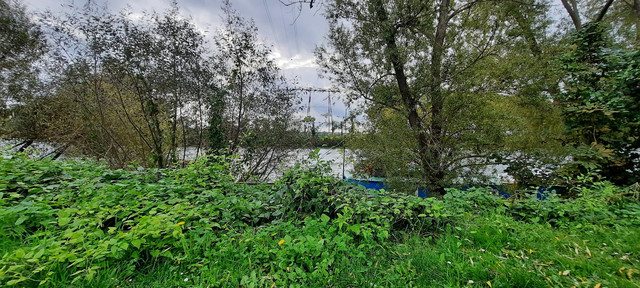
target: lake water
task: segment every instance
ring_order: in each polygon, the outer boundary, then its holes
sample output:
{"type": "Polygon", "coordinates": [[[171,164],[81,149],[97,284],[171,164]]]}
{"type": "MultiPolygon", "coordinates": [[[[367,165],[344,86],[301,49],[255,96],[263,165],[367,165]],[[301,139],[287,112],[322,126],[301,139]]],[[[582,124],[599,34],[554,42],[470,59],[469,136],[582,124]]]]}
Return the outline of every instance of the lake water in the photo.
{"type": "MultiPolygon", "coordinates": [[[[344,150],[340,149],[319,148],[319,160],[330,162],[331,172],[334,175],[341,178],[345,175],[349,178],[353,173],[354,162],[351,158],[352,153],[348,150],[345,158],[344,156],[344,174],[343,173],[343,160],[344,150]]],[[[314,149],[296,149],[292,151],[291,156],[285,163],[281,163],[281,167],[268,178],[273,181],[287,169],[294,166],[296,163],[300,163],[304,160],[309,158],[309,155],[314,149]]],[[[36,141],[28,148],[28,153],[35,158],[41,157],[53,153],[58,146],[48,142],[42,142],[36,141]]],[[[195,147],[187,147],[185,155],[185,160],[193,160],[199,155],[203,154],[202,148],[199,150],[195,147]]],[[[0,139],[0,151],[4,151],[22,142],[21,140],[12,140],[0,139]]],[[[182,158],[183,150],[179,148],[177,152],[182,158]]],[[[64,159],[67,157],[63,154],[60,158],[64,159]]],[[[12,149],[16,151],[18,147],[12,149]]]]}
{"type": "MultiPolygon", "coordinates": [[[[344,176],[350,178],[355,174],[353,170],[354,166],[353,153],[347,149],[345,154],[345,150],[341,149],[319,148],[319,160],[330,162],[331,173],[340,179],[344,176]]],[[[280,167],[269,176],[267,180],[272,181],[278,178],[287,169],[293,167],[296,163],[300,163],[309,158],[309,154],[315,149],[296,149],[292,151],[291,156],[285,163],[281,163],[280,167]]],[[[490,165],[485,168],[484,174],[495,180],[496,184],[514,181],[504,170],[508,167],[504,165],[490,165]]],[[[35,142],[30,147],[30,153],[36,157],[41,157],[52,153],[58,147],[46,142],[35,142]]],[[[185,154],[185,159],[191,160],[195,159],[198,155],[202,155],[203,151],[199,150],[195,147],[188,147],[185,154]]],[[[14,146],[22,141],[16,140],[8,140],[0,139],[0,151],[7,150],[9,146],[14,146]]],[[[182,156],[182,150],[178,149],[178,155],[182,156]]],[[[66,158],[64,154],[60,158],[66,158]]]]}

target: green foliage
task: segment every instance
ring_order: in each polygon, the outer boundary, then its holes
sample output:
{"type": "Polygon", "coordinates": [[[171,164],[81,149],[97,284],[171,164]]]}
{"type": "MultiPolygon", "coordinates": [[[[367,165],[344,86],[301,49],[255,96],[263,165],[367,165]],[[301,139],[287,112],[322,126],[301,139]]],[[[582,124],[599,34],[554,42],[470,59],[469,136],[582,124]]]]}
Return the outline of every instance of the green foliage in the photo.
{"type": "Polygon", "coordinates": [[[8,105],[15,104],[30,98],[37,94],[38,84],[37,78],[39,70],[36,63],[45,51],[45,43],[40,27],[34,23],[24,7],[19,1],[9,0],[0,0],[0,114],[0,120],[10,116],[7,112],[8,105]]]}
{"type": "Polygon", "coordinates": [[[3,155],[0,162],[0,285],[30,287],[39,285],[49,287],[184,286],[245,287],[288,286],[301,287],[365,285],[396,286],[465,286],[470,278],[481,284],[489,280],[494,287],[542,285],[547,277],[563,286],[576,279],[561,274],[568,269],[588,283],[608,283],[614,286],[638,284],[636,253],[639,243],[632,231],[638,231],[640,211],[636,188],[624,189],[585,178],[584,185],[576,187],[580,197],[574,200],[562,199],[553,195],[542,201],[535,199],[504,200],[485,189],[466,191],[451,190],[444,200],[387,194],[350,185],[328,176],[326,163],[318,160],[316,154],[285,174],[272,186],[248,186],[232,182],[227,158],[219,157],[199,160],[182,169],[172,170],[155,169],[111,170],[99,163],[78,161],[33,161],[21,155],[3,155]],[[610,272],[592,275],[591,254],[610,272]],[[573,248],[581,250],[579,260],[568,262],[564,256],[575,257],[573,248]],[[592,237],[588,244],[574,237],[592,237]],[[547,248],[544,237],[555,240],[547,248]],[[598,246],[599,241],[609,243],[607,247],[598,246]]]}
{"type": "Polygon", "coordinates": [[[217,129],[225,132],[224,137],[230,153],[238,156],[232,169],[237,178],[244,181],[265,181],[272,171],[290,155],[289,148],[298,142],[293,124],[294,115],[299,107],[300,99],[290,85],[289,81],[283,74],[274,60],[272,49],[259,39],[258,29],[252,19],[245,19],[232,6],[228,0],[222,4],[223,23],[213,38],[216,51],[213,58],[213,68],[217,74],[218,85],[223,88],[224,110],[212,111],[212,117],[221,117],[222,123],[214,121],[213,125],[225,125],[217,129]]]}
{"type": "MultiPolygon", "coordinates": [[[[135,21],[126,13],[117,14],[93,1],[81,6],[69,5],[65,14],[44,13],[41,18],[43,37],[50,43],[42,67],[47,76],[38,79],[45,88],[30,90],[34,97],[22,99],[14,108],[8,125],[9,137],[53,142],[72,147],[69,152],[107,160],[112,168],[122,168],[134,161],[145,166],[168,167],[185,158],[185,154],[177,155],[178,147],[204,147],[205,126],[208,120],[206,114],[209,110],[221,115],[224,107],[217,89],[204,36],[190,20],[181,16],[176,4],[161,14],[145,14],[135,21]]],[[[214,129],[210,133],[222,133],[214,129]]]]}
{"type": "Polygon", "coordinates": [[[552,54],[551,43],[545,36],[549,21],[544,11],[549,8],[540,1],[448,1],[378,0],[360,1],[330,1],[326,9],[330,28],[327,45],[317,48],[316,55],[321,69],[334,83],[348,91],[346,99],[357,105],[366,113],[367,129],[353,144],[353,150],[361,150],[363,166],[372,165],[374,170],[382,169],[385,177],[398,187],[403,179],[412,178],[429,187],[432,194],[446,193],[445,187],[460,179],[478,179],[487,165],[498,164],[495,155],[507,156],[527,153],[531,150],[545,150],[561,125],[558,115],[548,102],[548,95],[558,77],[548,69],[552,54]],[[547,116],[540,111],[551,110],[547,116]]]}
{"type": "Polygon", "coordinates": [[[640,149],[640,116],[640,53],[636,51],[627,51],[614,47],[606,36],[607,31],[605,27],[597,23],[587,25],[573,35],[570,51],[563,58],[563,70],[566,74],[564,92],[560,97],[563,107],[566,125],[568,130],[568,144],[575,147],[573,152],[574,164],[566,167],[564,173],[586,173],[588,169],[600,169],[601,174],[618,185],[629,185],[640,180],[637,176],[640,168],[638,149],[640,149]]]}

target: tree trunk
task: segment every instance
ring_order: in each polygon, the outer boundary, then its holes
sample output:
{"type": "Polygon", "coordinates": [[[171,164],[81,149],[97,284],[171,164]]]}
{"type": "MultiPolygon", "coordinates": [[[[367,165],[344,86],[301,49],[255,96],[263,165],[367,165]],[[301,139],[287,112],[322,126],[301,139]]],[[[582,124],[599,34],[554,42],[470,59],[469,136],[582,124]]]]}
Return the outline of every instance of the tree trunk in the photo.
{"type": "Polygon", "coordinates": [[[431,122],[429,143],[427,153],[428,165],[427,180],[430,193],[436,195],[442,195],[446,193],[443,181],[445,176],[442,151],[444,134],[443,129],[444,122],[443,113],[445,98],[442,92],[442,62],[444,54],[444,42],[448,27],[449,17],[450,0],[440,0],[439,12],[431,58],[430,69],[429,86],[431,95],[431,122]]]}
{"type": "MultiPolygon", "coordinates": [[[[151,154],[153,159],[153,164],[158,168],[164,168],[165,164],[162,146],[163,137],[162,135],[162,131],[160,127],[159,110],[158,106],[153,100],[151,95],[144,95],[144,104],[143,108],[148,120],[148,125],[151,136],[153,143],[153,148],[151,154]]],[[[150,91],[145,93],[151,93],[150,91]]]]}
{"type": "Polygon", "coordinates": [[[561,0],[562,3],[571,18],[576,30],[580,30],[582,27],[581,19],[579,13],[577,9],[577,5],[575,1],[575,0],[561,0]],[[571,3],[567,2],[571,1],[571,3]]]}
{"type": "MultiPolygon", "coordinates": [[[[417,110],[417,100],[412,94],[406,77],[404,63],[400,57],[395,37],[397,33],[396,27],[390,26],[387,31],[383,31],[386,48],[390,62],[392,63],[394,74],[402,101],[404,107],[407,112],[407,118],[411,129],[415,132],[415,136],[418,144],[420,162],[425,174],[428,170],[429,164],[426,156],[426,152],[428,148],[428,141],[417,110]]],[[[376,15],[380,23],[386,23],[388,20],[388,15],[381,0],[376,0],[377,8],[376,15]]]]}
{"type": "Polygon", "coordinates": [[[633,10],[635,17],[635,22],[636,28],[635,26],[636,32],[636,38],[635,43],[637,48],[640,48],[640,0],[634,0],[633,5],[633,10]]]}
{"type": "Polygon", "coordinates": [[[594,22],[598,22],[602,21],[608,10],[611,6],[613,2],[613,0],[608,0],[605,4],[601,9],[596,18],[595,20],[594,18],[594,22]]]}
{"type": "MultiPolygon", "coordinates": [[[[395,77],[403,105],[407,113],[407,119],[411,128],[414,132],[418,145],[419,160],[425,176],[429,190],[434,195],[441,195],[445,193],[443,180],[445,175],[443,168],[441,150],[443,128],[442,117],[444,99],[441,89],[441,68],[444,51],[444,43],[448,22],[450,0],[441,0],[440,11],[433,50],[430,73],[430,84],[432,107],[431,113],[432,119],[429,134],[429,140],[417,109],[418,105],[418,99],[411,91],[406,77],[404,63],[400,56],[396,41],[397,31],[395,27],[391,26],[383,33],[389,59],[393,67],[395,77]]],[[[383,4],[378,0],[376,14],[379,22],[385,24],[388,20],[388,16],[383,4]]]]}
{"type": "Polygon", "coordinates": [[[29,146],[33,144],[34,141],[32,139],[29,139],[17,145],[18,146],[22,145],[21,146],[18,150],[19,153],[21,153],[25,151],[29,146]]]}

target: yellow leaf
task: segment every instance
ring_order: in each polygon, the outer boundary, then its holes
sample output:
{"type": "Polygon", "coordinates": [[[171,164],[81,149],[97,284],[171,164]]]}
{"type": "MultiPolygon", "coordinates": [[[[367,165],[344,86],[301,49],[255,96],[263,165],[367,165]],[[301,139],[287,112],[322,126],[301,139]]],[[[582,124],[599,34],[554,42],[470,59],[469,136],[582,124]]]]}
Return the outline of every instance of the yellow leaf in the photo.
{"type": "Polygon", "coordinates": [[[638,270],[636,269],[628,269],[627,272],[627,277],[630,281],[632,277],[632,276],[634,273],[638,273],[638,270]]]}
{"type": "Polygon", "coordinates": [[[278,244],[279,245],[281,245],[285,243],[285,240],[283,239],[279,241],[278,244]]]}
{"type": "Polygon", "coordinates": [[[489,287],[492,287],[492,285],[490,281],[488,281],[486,282],[489,287]]]}
{"type": "Polygon", "coordinates": [[[621,267],[619,270],[619,274],[620,272],[622,274],[625,269],[626,271],[627,267],[623,267],[625,266],[621,267]]]}
{"type": "Polygon", "coordinates": [[[271,288],[275,287],[276,283],[274,282],[271,286],[270,288],[271,288]]]}
{"type": "Polygon", "coordinates": [[[180,222],[176,224],[179,226],[181,226],[185,224],[185,222],[180,222]]]}
{"type": "Polygon", "coordinates": [[[535,250],[529,249],[529,253],[532,254],[534,251],[535,250]]]}
{"type": "Polygon", "coordinates": [[[578,278],[582,284],[587,284],[587,282],[582,278],[580,277],[578,278]]]}
{"type": "Polygon", "coordinates": [[[600,288],[601,287],[601,283],[597,283],[594,287],[595,288],[600,288]]]}

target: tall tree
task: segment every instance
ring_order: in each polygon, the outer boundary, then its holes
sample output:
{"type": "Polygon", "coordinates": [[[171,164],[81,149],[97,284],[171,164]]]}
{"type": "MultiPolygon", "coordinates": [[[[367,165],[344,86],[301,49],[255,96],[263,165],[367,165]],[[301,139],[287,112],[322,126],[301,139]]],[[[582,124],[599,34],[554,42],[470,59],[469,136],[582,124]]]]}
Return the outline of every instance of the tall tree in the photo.
{"type": "MultiPolygon", "coordinates": [[[[582,4],[577,0],[561,0],[562,4],[566,11],[569,15],[572,21],[573,25],[576,30],[579,30],[583,28],[585,14],[584,10],[581,14],[580,4],[582,4]]],[[[591,2],[592,6],[591,7],[593,12],[588,19],[591,22],[600,22],[605,16],[615,0],[606,0],[605,2],[599,1],[595,2],[591,2]]]]}
{"type": "Polygon", "coordinates": [[[572,35],[572,44],[563,58],[563,70],[566,74],[563,80],[565,84],[562,94],[558,95],[562,105],[568,131],[567,145],[576,149],[573,155],[574,163],[566,168],[569,173],[586,173],[590,169],[599,169],[599,173],[619,185],[629,185],[640,180],[637,175],[640,170],[640,136],[640,76],[640,52],[612,48],[612,41],[607,35],[607,28],[596,22],[584,26],[572,35]]]}
{"type": "Polygon", "coordinates": [[[524,8],[533,5],[544,10],[546,5],[532,1],[502,2],[462,1],[371,0],[367,1],[337,0],[327,4],[327,17],[330,23],[329,46],[318,48],[317,55],[321,67],[336,84],[351,92],[351,100],[361,99],[399,114],[405,119],[406,127],[415,142],[413,151],[416,167],[421,171],[422,179],[435,194],[444,193],[444,186],[471,169],[495,162],[491,155],[505,147],[509,134],[519,134],[521,127],[509,127],[516,130],[505,129],[505,111],[497,108],[506,102],[517,103],[508,97],[526,85],[519,81],[505,82],[491,73],[493,66],[500,65],[501,57],[508,56],[510,45],[523,42],[535,53],[540,54],[535,39],[537,32],[531,15],[515,15],[511,12],[536,11],[524,8]],[[508,32],[513,23],[518,24],[518,16],[522,27],[531,30],[528,37],[510,37],[508,32]]]}
{"type": "Polygon", "coordinates": [[[568,34],[569,44],[562,59],[563,89],[555,94],[563,110],[567,131],[565,142],[571,151],[573,161],[559,171],[571,175],[596,171],[606,178],[620,185],[630,184],[637,181],[638,161],[640,157],[635,151],[640,147],[636,136],[638,127],[638,90],[638,55],[637,50],[640,37],[640,1],[630,0],[612,1],[588,1],[562,0],[565,9],[573,20],[575,30],[568,34]]]}

